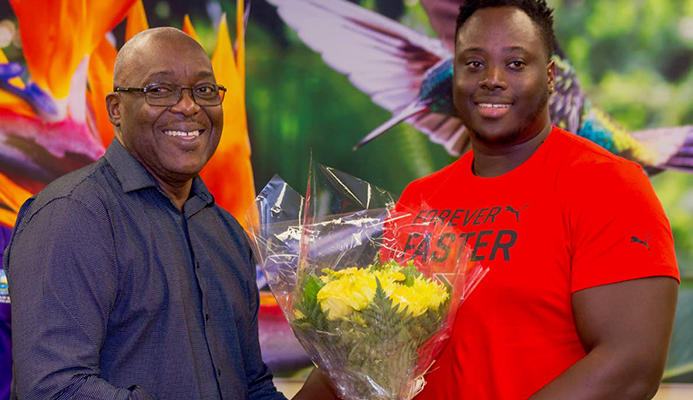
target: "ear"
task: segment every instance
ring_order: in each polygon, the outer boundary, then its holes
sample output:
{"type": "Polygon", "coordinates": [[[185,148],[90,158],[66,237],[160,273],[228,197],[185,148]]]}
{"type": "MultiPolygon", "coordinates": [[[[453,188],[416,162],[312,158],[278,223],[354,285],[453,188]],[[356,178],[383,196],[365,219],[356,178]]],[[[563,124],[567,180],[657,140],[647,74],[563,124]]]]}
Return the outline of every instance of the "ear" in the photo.
{"type": "Polygon", "coordinates": [[[556,80],[556,70],[555,61],[551,60],[547,66],[547,75],[549,91],[550,94],[554,92],[555,88],[556,80]]]}
{"type": "Polygon", "coordinates": [[[114,92],[110,92],[106,97],[106,103],[109,119],[116,129],[120,126],[121,113],[120,112],[121,100],[119,94],[114,92]]]}

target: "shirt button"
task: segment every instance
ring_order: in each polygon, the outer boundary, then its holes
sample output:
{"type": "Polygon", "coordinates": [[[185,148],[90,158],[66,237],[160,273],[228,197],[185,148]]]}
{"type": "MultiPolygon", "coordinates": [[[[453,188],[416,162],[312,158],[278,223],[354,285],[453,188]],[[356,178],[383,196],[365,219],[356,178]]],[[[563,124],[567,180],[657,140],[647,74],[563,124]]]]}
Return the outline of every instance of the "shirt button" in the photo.
{"type": "Polygon", "coordinates": [[[196,262],[195,265],[195,266],[198,270],[200,267],[199,262],[196,262]]]}
{"type": "Polygon", "coordinates": [[[209,319],[210,318],[208,313],[206,313],[205,316],[205,320],[208,321],[209,319]]]}
{"type": "Polygon", "coordinates": [[[221,376],[221,370],[218,368],[217,370],[218,376],[221,376]]]}

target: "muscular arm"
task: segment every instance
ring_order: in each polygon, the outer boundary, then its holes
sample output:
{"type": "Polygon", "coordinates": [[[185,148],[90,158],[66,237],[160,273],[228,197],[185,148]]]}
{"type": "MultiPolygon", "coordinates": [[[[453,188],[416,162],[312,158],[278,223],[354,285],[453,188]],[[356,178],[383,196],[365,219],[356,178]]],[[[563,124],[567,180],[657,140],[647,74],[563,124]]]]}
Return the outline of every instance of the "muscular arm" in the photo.
{"type": "Polygon", "coordinates": [[[15,390],[18,398],[30,400],[38,399],[75,398],[131,400],[151,400],[150,395],[134,385],[127,388],[115,387],[99,377],[100,350],[106,334],[109,315],[117,294],[118,279],[111,233],[98,217],[80,203],[67,199],[58,199],[45,206],[35,215],[24,216],[25,208],[20,211],[20,219],[26,216],[27,220],[19,224],[4,259],[4,265],[8,274],[12,305],[13,353],[15,390]]]}
{"type": "Polygon", "coordinates": [[[587,355],[530,398],[529,400],[550,400],[651,399],[657,392],[665,365],[674,321],[678,289],[676,280],[668,277],[652,277],[599,286],[574,292],[572,302],[577,330],[587,355]]]}

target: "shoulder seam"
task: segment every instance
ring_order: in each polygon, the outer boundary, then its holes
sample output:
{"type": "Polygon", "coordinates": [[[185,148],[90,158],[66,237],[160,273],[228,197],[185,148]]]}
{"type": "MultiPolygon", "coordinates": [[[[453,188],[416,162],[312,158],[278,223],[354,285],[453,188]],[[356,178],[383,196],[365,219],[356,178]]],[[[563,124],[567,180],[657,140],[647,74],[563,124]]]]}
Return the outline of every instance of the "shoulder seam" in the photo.
{"type": "MultiPolygon", "coordinates": [[[[47,206],[53,202],[60,199],[67,199],[72,200],[82,205],[86,209],[93,213],[85,203],[77,198],[73,197],[74,192],[88,179],[94,175],[106,165],[102,165],[94,168],[88,173],[79,181],[74,184],[68,193],[63,194],[51,199],[44,204],[41,205],[38,209],[33,211],[30,215],[27,215],[27,223],[32,219],[34,215],[47,206]]],[[[34,202],[38,199],[36,194],[34,202]]]]}

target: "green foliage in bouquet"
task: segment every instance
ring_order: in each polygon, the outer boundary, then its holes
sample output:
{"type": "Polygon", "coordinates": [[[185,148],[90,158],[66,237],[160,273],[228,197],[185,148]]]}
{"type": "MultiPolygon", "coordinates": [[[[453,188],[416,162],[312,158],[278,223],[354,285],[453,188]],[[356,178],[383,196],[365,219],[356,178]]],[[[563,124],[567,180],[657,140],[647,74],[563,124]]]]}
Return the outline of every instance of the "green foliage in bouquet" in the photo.
{"type": "Polygon", "coordinates": [[[420,347],[436,333],[447,315],[450,302],[450,293],[447,288],[436,280],[424,277],[411,262],[404,267],[393,260],[383,265],[371,265],[366,268],[351,267],[338,271],[324,269],[321,276],[309,273],[303,280],[299,296],[294,305],[294,320],[292,324],[297,337],[307,349],[312,349],[309,354],[322,354],[322,367],[328,375],[339,376],[332,383],[344,385],[337,390],[358,399],[406,399],[414,396],[420,347]]]}
{"type": "Polygon", "coordinates": [[[300,301],[295,303],[295,314],[301,317],[294,322],[297,324],[307,324],[320,331],[324,331],[328,329],[327,321],[323,312],[317,300],[317,295],[319,291],[325,284],[313,274],[309,275],[304,284],[300,301]]]}

